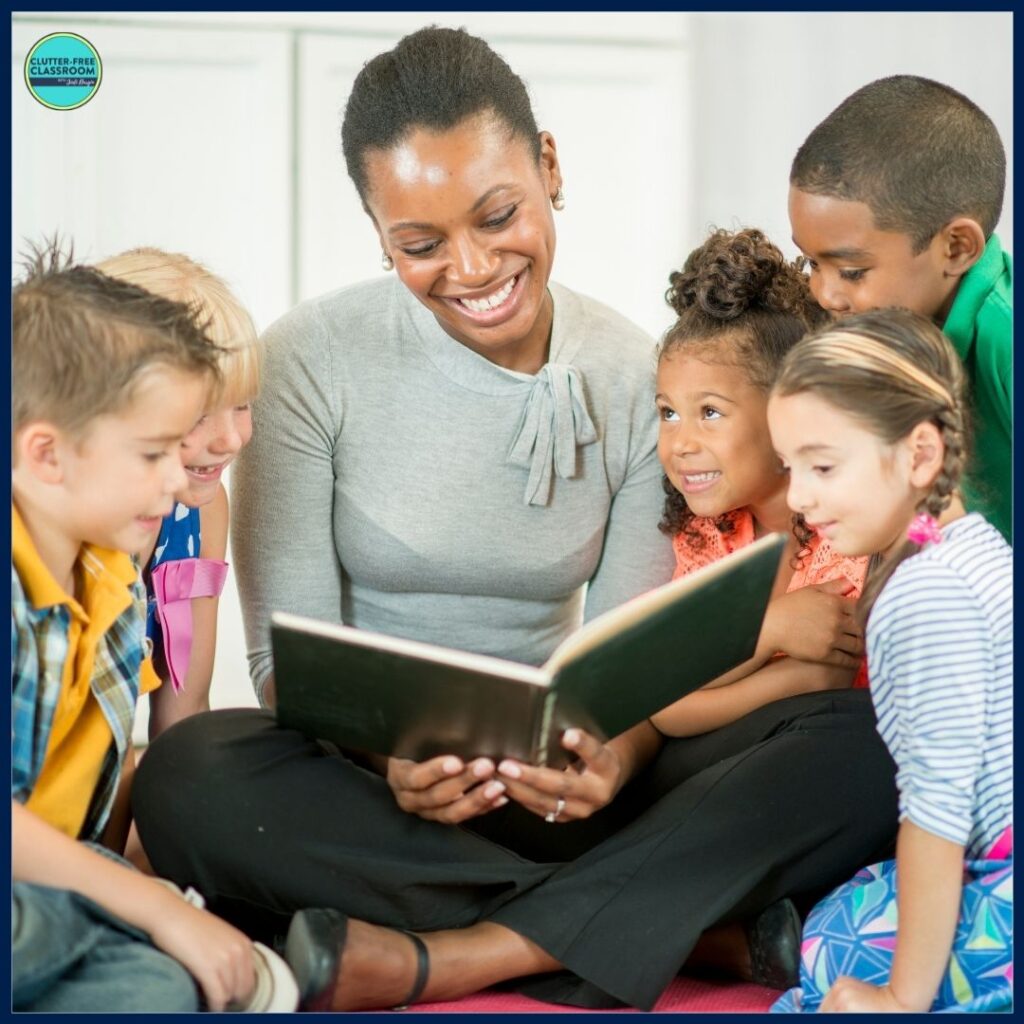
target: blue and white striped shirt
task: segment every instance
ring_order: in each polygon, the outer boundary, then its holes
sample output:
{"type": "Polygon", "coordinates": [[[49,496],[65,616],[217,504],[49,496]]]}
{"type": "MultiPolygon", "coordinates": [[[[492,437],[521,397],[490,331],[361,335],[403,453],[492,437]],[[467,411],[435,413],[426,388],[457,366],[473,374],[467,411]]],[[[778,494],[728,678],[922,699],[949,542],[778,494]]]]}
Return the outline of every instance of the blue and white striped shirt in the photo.
{"type": "Polygon", "coordinates": [[[982,857],[1012,821],[1012,550],[997,530],[975,512],[952,522],[942,530],[943,539],[898,566],[877,600],[869,619],[866,637],[871,691],[877,714],[879,732],[896,762],[901,821],[907,818],[921,828],[965,847],[967,859],[982,857]]]}

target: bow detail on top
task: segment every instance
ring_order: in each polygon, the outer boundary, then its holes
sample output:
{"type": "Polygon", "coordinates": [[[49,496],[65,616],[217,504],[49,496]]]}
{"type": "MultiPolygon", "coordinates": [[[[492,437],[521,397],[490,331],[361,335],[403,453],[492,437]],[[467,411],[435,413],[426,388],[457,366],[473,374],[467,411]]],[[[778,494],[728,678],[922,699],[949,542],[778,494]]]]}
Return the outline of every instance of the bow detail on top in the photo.
{"type": "Polygon", "coordinates": [[[161,563],[152,570],[151,578],[163,640],[164,657],[175,693],[182,693],[190,659],[193,629],[191,599],[195,597],[216,597],[221,594],[227,577],[228,562],[199,558],[186,558],[161,563]]]}
{"type": "Polygon", "coordinates": [[[523,504],[544,506],[550,497],[552,470],[561,478],[573,478],[577,471],[576,448],[597,441],[597,432],[586,406],[581,379],[576,369],[568,364],[547,363],[536,375],[507,458],[509,464],[530,469],[523,504]]]}

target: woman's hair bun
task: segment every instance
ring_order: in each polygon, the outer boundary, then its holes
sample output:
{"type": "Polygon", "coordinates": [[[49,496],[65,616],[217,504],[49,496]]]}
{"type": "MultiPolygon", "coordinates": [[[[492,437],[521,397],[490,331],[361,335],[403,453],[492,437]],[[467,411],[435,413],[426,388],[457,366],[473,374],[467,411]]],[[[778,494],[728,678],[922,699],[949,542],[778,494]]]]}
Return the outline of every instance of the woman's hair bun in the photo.
{"type": "Polygon", "coordinates": [[[758,229],[745,229],[735,233],[720,229],[713,232],[702,245],[690,253],[682,270],[671,273],[666,300],[678,315],[695,307],[711,318],[727,321],[737,318],[753,306],[771,310],[792,310],[794,296],[791,285],[799,274],[784,258],[782,252],[758,229]]]}

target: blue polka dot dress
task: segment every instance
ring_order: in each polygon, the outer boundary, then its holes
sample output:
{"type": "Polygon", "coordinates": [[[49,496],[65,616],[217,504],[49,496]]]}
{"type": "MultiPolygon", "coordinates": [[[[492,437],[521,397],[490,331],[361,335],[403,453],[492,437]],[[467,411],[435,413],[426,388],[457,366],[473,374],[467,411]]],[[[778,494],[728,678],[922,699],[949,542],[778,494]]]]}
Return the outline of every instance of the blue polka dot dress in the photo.
{"type": "MultiPolygon", "coordinates": [[[[189,558],[199,558],[201,546],[199,509],[176,503],[174,509],[163,521],[155,549],[149,564],[150,573],[161,563],[189,558]]],[[[147,614],[146,635],[152,641],[154,658],[158,664],[163,663],[163,635],[157,611],[157,603],[152,580],[147,579],[147,614]]]]}

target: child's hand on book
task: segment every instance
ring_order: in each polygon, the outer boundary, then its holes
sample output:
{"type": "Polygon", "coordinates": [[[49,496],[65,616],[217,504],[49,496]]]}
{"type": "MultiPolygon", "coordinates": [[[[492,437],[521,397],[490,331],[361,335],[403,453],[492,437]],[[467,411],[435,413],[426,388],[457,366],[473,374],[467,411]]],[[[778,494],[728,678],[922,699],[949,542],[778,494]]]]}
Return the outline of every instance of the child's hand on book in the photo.
{"type": "Polygon", "coordinates": [[[611,802],[625,780],[622,763],[615,749],[610,744],[603,744],[582,729],[568,729],[563,736],[563,746],[577,753],[579,761],[563,770],[529,765],[507,758],[499,763],[498,772],[506,784],[508,797],[549,822],[563,822],[587,818],[611,802]]]}
{"type": "Polygon", "coordinates": [[[388,759],[386,778],[398,804],[403,810],[429,820],[450,824],[458,824],[508,803],[505,783],[494,779],[495,765],[489,758],[479,758],[467,764],[455,756],[447,755],[420,762],[393,757],[388,759]]]}

